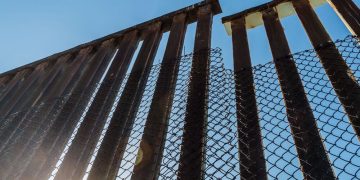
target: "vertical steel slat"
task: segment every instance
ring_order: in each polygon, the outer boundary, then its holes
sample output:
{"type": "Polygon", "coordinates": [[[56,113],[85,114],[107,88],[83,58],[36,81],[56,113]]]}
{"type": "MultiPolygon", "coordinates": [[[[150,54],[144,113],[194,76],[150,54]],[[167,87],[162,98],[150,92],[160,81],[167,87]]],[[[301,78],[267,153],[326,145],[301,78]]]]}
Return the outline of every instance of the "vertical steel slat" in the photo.
{"type": "Polygon", "coordinates": [[[16,74],[11,80],[8,84],[4,92],[0,98],[0,100],[1,104],[5,102],[9,99],[11,93],[13,93],[19,85],[27,76],[28,75],[32,72],[32,70],[27,68],[27,69],[20,70],[20,71],[16,73],[16,74]]]}
{"type": "Polygon", "coordinates": [[[138,44],[138,33],[136,30],[124,36],[120,44],[118,53],[114,59],[107,74],[96,95],[96,96],[87,113],[78,132],[83,136],[74,138],[73,144],[70,148],[59,170],[56,178],[61,179],[81,179],[84,174],[91,157],[91,153],[94,149],[102,129],[104,126],[108,115],[115,101],[116,96],[129,65],[138,44]],[[84,135],[85,126],[88,131],[88,135],[84,135]],[[78,143],[80,139],[81,138],[81,143],[78,143]]]}
{"type": "Polygon", "coordinates": [[[209,72],[210,60],[209,53],[211,46],[211,32],[213,15],[210,4],[199,9],[197,14],[198,18],[195,40],[193,63],[192,62],[191,77],[189,87],[189,91],[185,116],[185,120],[183,140],[181,150],[179,170],[178,179],[184,180],[191,179],[203,179],[205,148],[205,131],[207,123],[207,112],[208,94],[209,72]]]}
{"type": "Polygon", "coordinates": [[[360,141],[360,87],[356,79],[332,41],[329,35],[321,23],[319,19],[309,3],[309,0],[298,0],[293,2],[294,7],[308,35],[313,46],[314,46],[316,51],[328,77],[340,101],[343,106],[356,133],[360,141]]]}
{"type": "Polygon", "coordinates": [[[340,17],[344,23],[353,35],[355,35],[360,36],[360,16],[359,14],[360,10],[352,0],[328,0],[328,1],[331,6],[337,13],[340,17]]]}
{"type": "Polygon", "coordinates": [[[161,23],[159,22],[148,27],[143,44],[137,57],[119,101],[110,123],[91,170],[88,179],[92,180],[103,179],[115,179],[116,173],[123,156],[123,152],[127,144],[127,140],[128,140],[140,101],[143,94],[150,71],[162,36],[161,23]]]}
{"type": "Polygon", "coordinates": [[[73,55],[68,55],[63,65],[64,67],[58,77],[54,81],[51,86],[48,87],[38,102],[34,107],[40,107],[37,112],[33,113],[30,117],[26,117],[26,120],[21,123],[22,131],[11,138],[7,148],[3,151],[7,158],[2,157],[0,161],[1,172],[0,175],[6,179],[13,179],[17,174],[18,170],[18,166],[22,166],[24,161],[31,153],[31,149],[25,149],[30,143],[35,144],[39,143],[33,139],[38,132],[36,131],[44,131],[40,127],[43,122],[52,108],[54,108],[58,103],[59,98],[63,98],[61,96],[66,88],[72,77],[79,67],[80,61],[75,62],[75,64],[68,62],[73,60],[73,55]],[[23,160],[18,158],[23,157],[23,160]],[[15,173],[11,173],[12,170],[15,173]]]}
{"type": "Polygon", "coordinates": [[[12,100],[10,101],[3,101],[0,105],[0,116],[5,117],[8,115],[8,114],[18,102],[19,101],[21,100],[24,95],[28,95],[29,90],[30,90],[37,87],[33,86],[36,85],[36,81],[40,78],[41,72],[44,71],[44,65],[45,67],[47,63],[45,63],[37,66],[31,74],[25,80],[22,84],[23,85],[19,86],[17,90],[13,91],[13,94],[8,98],[12,100]]]}
{"type": "Polygon", "coordinates": [[[109,40],[102,43],[102,44],[95,53],[91,54],[90,59],[87,66],[82,74],[80,79],[72,93],[59,114],[56,118],[49,132],[39,147],[43,151],[37,151],[31,160],[26,170],[21,176],[30,179],[47,179],[50,175],[50,174],[61,154],[76,124],[79,120],[83,111],[88,104],[92,94],[106,69],[114,52],[113,40],[109,40]]]}
{"type": "Polygon", "coordinates": [[[187,25],[186,22],[186,14],[181,14],[174,17],[173,20],[167,45],[161,67],[160,73],[157,82],[149,112],[145,126],[144,133],[140,145],[140,149],[143,153],[143,157],[142,161],[135,165],[131,179],[147,180],[145,179],[151,180],[156,179],[159,173],[167,129],[173,98],[175,91],[176,81],[179,69],[180,59],[182,49],[187,25]]]}
{"type": "Polygon", "coordinates": [[[48,63],[46,67],[45,66],[41,72],[40,70],[38,77],[30,89],[27,90],[25,94],[23,94],[21,98],[13,107],[7,114],[8,115],[4,116],[8,118],[17,113],[21,113],[29,109],[32,104],[41,93],[43,89],[46,84],[47,83],[51,81],[51,78],[54,78],[58,69],[62,68],[60,67],[54,67],[55,62],[53,61],[48,63]],[[51,76],[51,73],[55,75],[51,76]]]}
{"type": "MultiPolygon", "coordinates": [[[[19,152],[17,157],[13,159],[16,163],[12,168],[10,175],[19,175],[25,168],[29,160],[39,147],[41,141],[42,141],[52,125],[56,116],[62,108],[62,104],[66,102],[67,98],[66,98],[72,91],[76,82],[79,78],[79,74],[83,69],[87,62],[85,59],[87,55],[91,50],[91,48],[87,48],[82,50],[77,53],[76,58],[72,59],[72,62],[67,62],[71,64],[67,64],[68,68],[64,73],[65,77],[61,77],[60,79],[52,89],[54,89],[49,93],[55,96],[55,102],[53,97],[48,97],[51,99],[45,99],[46,106],[47,108],[41,110],[38,114],[42,115],[36,120],[38,125],[28,125],[23,133],[28,140],[20,140],[15,149],[19,152]],[[53,101],[53,102],[47,103],[49,101],[53,101]]],[[[14,178],[12,177],[8,177],[9,179],[14,178]]],[[[37,117],[31,118],[33,119],[37,117]]],[[[38,150],[42,151],[41,149],[38,150]]]]}
{"type": "Polygon", "coordinates": [[[4,113],[8,112],[9,110],[9,106],[11,106],[15,103],[16,103],[19,97],[19,95],[25,91],[31,84],[37,78],[36,75],[39,71],[38,72],[39,68],[31,68],[31,69],[27,75],[10,91],[2,100],[2,101],[0,105],[0,116],[3,116],[4,118],[4,113]]]}
{"type": "Polygon", "coordinates": [[[22,122],[25,121],[28,115],[31,114],[40,98],[45,92],[50,85],[51,85],[58,75],[62,68],[62,64],[65,57],[65,56],[59,59],[56,63],[54,68],[49,68],[44,79],[35,86],[38,88],[32,89],[34,90],[25,97],[27,98],[22,100],[25,102],[23,102],[21,107],[17,107],[16,110],[21,110],[18,112],[14,111],[11,113],[17,113],[15,114],[11,114],[11,116],[5,117],[6,122],[3,122],[1,127],[0,128],[0,153],[5,148],[9,140],[15,135],[16,131],[19,127],[22,122]]]}
{"type": "MultiPolygon", "coordinates": [[[[24,141],[28,140],[25,134],[27,125],[32,125],[31,121],[31,117],[37,113],[30,110],[27,110],[24,116],[20,118],[16,118],[15,121],[11,122],[6,130],[10,133],[3,133],[7,135],[1,143],[0,167],[0,179],[7,179],[8,172],[13,168],[12,164],[16,162],[15,160],[16,158],[22,150],[21,146],[22,146],[24,141]],[[20,146],[18,149],[18,145],[20,146]]],[[[60,71],[57,76],[49,86],[45,88],[44,93],[39,97],[36,103],[34,103],[32,107],[39,108],[44,96],[46,96],[50,91],[49,91],[59,78],[63,69],[62,67],[60,71]]],[[[67,55],[64,58],[65,62],[71,56],[67,55]]]]}
{"type": "Polygon", "coordinates": [[[253,73],[247,34],[245,18],[240,18],[231,22],[233,47],[234,69],[235,87],[237,115],[239,153],[240,163],[240,171],[242,179],[267,179],[266,168],[260,128],[255,92],[253,73]]]}
{"type": "Polygon", "coordinates": [[[282,26],[278,18],[278,14],[272,8],[263,12],[263,17],[264,23],[274,60],[275,67],[277,72],[286,108],[287,115],[293,137],[295,143],[304,177],[304,179],[335,179],[329,160],[317,127],[316,121],[307,98],[303,87],[301,78],[298,72],[294,61],[282,26]]]}
{"type": "Polygon", "coordinates": [[[3,94],[6,89],[6,88],[8,84],[14,76],[15,75],[7,75],[3,77],[1,77],[0,83],[1,81],[0,86],[0,96],[1,98],[3,94]]]}

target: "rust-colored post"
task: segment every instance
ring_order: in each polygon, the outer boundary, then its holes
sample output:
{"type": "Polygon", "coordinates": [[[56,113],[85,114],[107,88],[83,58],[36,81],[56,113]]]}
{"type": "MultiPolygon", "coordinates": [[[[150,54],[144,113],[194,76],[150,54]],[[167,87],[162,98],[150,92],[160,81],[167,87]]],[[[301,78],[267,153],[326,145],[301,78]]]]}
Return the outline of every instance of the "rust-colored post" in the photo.
{"type": "Polygon", "coordinates": [[[274,60],[275,67],[277,72],[286,107],[287,115],[299,158],[304,177],[304,179],[335,179],[328,157],[319,133],[314,116],[304,90],[301,79],[290,51],[288,43],[277,13],[273,8],[263,11],[263,17],[264,23],[274,60]]]}
{"type": "Polygon", "coordinates": [[[0,83],[0,97],[1,97],[3,93],[6,88],[6,87],[11,79],[12,79],[13,75],[7,75],[2,77],[1,76],[0,83]]]}
{"type": "Polygon", "coordinates": [[[2,103],[8,101],[9,98],[11,93],[13,93],[19,85],[32,71],[32,69],[26,68],[28,69],[24,69],[18,72],[17,71],[14,77],[13,77],[6,87],[6,88],[3,93],[1,97],[0,98],[0,102],[2,103]]]}
{"type": "Polygon", "coordinates": [[[80,117],[85,108],[88,104],[94,90],[101,79],[115,51],[114,40],[112,39],[104,42],[93,50],[94,51],[85,70],[75,88],[59,114],[56,118],[49,132],[40,146],[39,148],[43,151],[37,151],[29,163],[26,170],[21,176],[27,179],[47,179],[60,156],[75,126],[80,119],[80,117]]]}
{"type": "MultiPolygon", "coordinates": [[[[30,121],[25,127],[23,131],[22,137],[27,137],[18,140],[18,143],[16,143],[12,152],[18,154],[13,159],[14,162],[16,162],[11,169],[10,175],[17,175],[21,173],[29,162],[30,159],[39,148],[40,143],[44,138],[50,129],[50,128],[54,122],[54,119],[60,111],[67,100],[68,95],[72,93],[74,86],[80,77],[79,78],[79,74],[83,69],[87,62],[86,58],[88,54],[91,50],[90,48],[86,48],[82,50],[77,52],[76,58],[71,58],[66,64],[67,67],[63,74],[55,84],[52,87],[42,100],[46,105],[47,108],[41,108],[40,111],[31,118],[30,121]]],[[[9,176],[8,178],[11,179],[15,177],[9,176]]]]}
{"type": "MultiPolygon", "coordinates": [[[[37,112],[27,111],[24,117],[20,119],[19,123],[15,123],[11,122],[9,127],[12,129],[10,136],[5,137],[4,143],[1,144],[2,146],[0,158],[0,177],[4,179],[13,179],[7,177],[13,168],[13,164],[19,163],[15,160],[24,153],[25,147],[27,142],[31,142],[31,139],[35,133],[37,129],[36,127],[40,124],[34,118],[43,111],[45,116],[47,114],[43,110],[47,111],[47,107],[52,107],[48,104],[54,104],[52,103],[46,104],[43,107],[42,103],[46,102],[48,103],[50,97],[58,97],[58,92],[62,92],[62,85],[66,87],[66,84],[59,83],[63,79],[58,76],[51,85],[47,87],[37,102],[34,107],[39,107],[37,112]],[[18,127],[21,127],[21,131],[17,131],[18,127]]],[[[65,56],[65,61],[67,61],[72,56],[65,56]]],[[[64,67],[60,75],[63,73],[64,67]]],[[[64,61],[64,66],[66,65],[64,61]]]]}
{"type": "Polygon", "coordinates": [[[161,23],[159,22],[148,27],[148,32],[146,32],[145,39],[142,46],[121,96],[106,133],[88,178],[89,180],[106,179],[115,179],[117,171],[123,156],[123,152],[127,144],[127,140],[130,134],[137,110],[139,106],[153,62],[162,36],[161,27],[161,23]]]}
{"type": "Polygon", "coordinates": [[[58,179],[81,179],[85,172],[93,151],[100,136],[101,131],[105,124],[107,117],[111,110],[117,94],[117,90],[119,89],[126,72],[138,43],[137,31],[136,30],[124,36],[119,47],[119,51],[115,57],[101,85],[99,90],[86,115],[78,132],[78,136],[76,136],[62,164],[56,177],[58,179]]]}
{"type": "Polygon", "coordinates": [[[353,35],[355,35],[360,36],[360,11],[359,9],[353,1],[354,0],[328,0],[329,3],[332,7],[337,13],[347,27],[353,35]]]}
{"type": "Polygon", "coordinates": [[[312,44],[315,48],[316,51],[328,77],[333,86],[336,93],[345,110],[348,115],[350,120],[359,140],[360,140],[360,87],[356,79],[339,52],[311,6],[308,0],[297,0],[292,2],[295,9],[309,37],[312,44]]]}
{"type": "Polygon", "coordinates": [[[242,179],[259,179],[263,180],[267,179],[266,168],[260,128],[255,92],[254,82],[248,41],[245,18],[239,18],[231,22],[232,36],[233,47],[234,69],[235,85],[236,101],[237,115],[238,135],[239,147],[240,169],[242,179]]]}
{"type": "Polygon", "coordinates": [[[17,112],[16,114],[6,117],[6,122],[3,122],[2,126],[0,126],[0,152],[2,152],[11,138],[16,134],[16,131],[19,127],[22,122],[27,120],[28,116],[32,114],[34,110],[34,108],[38,108],[35,106],[47,89],[51,85],[58,75],[62,68],[63,62],[63,60],[67,58],[67,56],[62,56],[56,63],[56,68],[49,68],[52,70],[49,70],[46,74],[46,78],[41,81],[42,82],[38,84],[34,87],[37,87],[32,93],[25,97],[27,98],[22,100],[24,101],[21,105],[21,107],[26,108],[23,112],[17,112]]]}
{"type": "Polygon", "coordinates": [[[48,63],[44,63],[39,65],[38,65],[30,75],[24,81],[21,86],[18,87],[12,94],[13,95],[8,95],[10,100],[12,101],[2,101],[0,105],[0,116],[2,117],[6,117],[8,114],[18,102],[18,101],[22,100],[23,96],[29,95],[28,94],[30,90],[31,92],[31,89],[36,88],[36,81],[38,81],[40,77],[40,76],[44,70],[45,66],[47,66],[48,63]]]}
{"type": "Polygon", "coordinates": [[[166,135],[169,117],[172,106],[173,97],[175,92],[176,81],[179,69],[180,59],[182,49],[187,25],[186,20],[186,13],[177,15],[173,18],[173,22],[171,28],[169,37],[160,72],[157,82],[149,112],[145,126],[144,133],[140,145],[140,149],[143,153],[143,157],[142,161],[135,165],[131,179],[138,180],[151,180],[156,179],[159,173],[160,167],[166,135]]]}
{"type": "Polygon", "coordinates": [[[184,132],[180,158],[179,172],[178,179],[184,180],[193,179],[202,179],[203,177],[205,152],[205,132],[207,121],[208,86],[209,80],[209,76],[210,56],[209,56],[211,45],[211,35],[213,14],[211,9],[211,5],[207,5],[200,8],[197,13],[198,19],[194,50],[194,54],[191,72],[191,78],[189,86],[189,92],[185,116],[184,132]]]}
{"type": "Polygon", "coordinates": [[[13,104],[17,102],[20,95],[25,92],[27,88],[31,85],[34,80],[36,80],[37,76],[36,76],[41,69],[42,68],[33,68],[25,70],[27,71],[29,71],[24,74],[22,79],[18,81],[18,84],[11,89],[1,101],[0,106],[0,117],[6,117],[6,114],[9,110],[13,104]]]}

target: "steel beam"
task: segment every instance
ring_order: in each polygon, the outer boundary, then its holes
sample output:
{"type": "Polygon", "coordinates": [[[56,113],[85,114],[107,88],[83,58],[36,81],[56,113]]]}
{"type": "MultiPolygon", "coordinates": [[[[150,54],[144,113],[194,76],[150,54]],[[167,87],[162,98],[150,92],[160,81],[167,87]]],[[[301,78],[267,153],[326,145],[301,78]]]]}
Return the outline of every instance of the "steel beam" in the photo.
{"type": "Polygon", "coordinates": [[[157,179],[159,174],[162,157],[170,113],[171,111],[173,98],[175,91],[176,82],[178,74],[181,54],[187,25],[186,18],[186,14],[179,14],[173,18],[173,20],[167,45],[161,67],[149,112],[145,126],[144,133],[140,145],[140,149],[143,153],[143,157],[142,161],[135,165],[131,179],[136,180],[150,180],[157,179]]]}
{"type": "Polygon", "coordinates": [[[211,45],[211,35],[213,14],[211,10],[211,5],[209,5],[199,9],[198,14],[198,20],[195,39],[194,54],[191,72],[191,78],[189,86],[189,91],[185,116],[184,132],[180,158],[178,179],[184,180],[187,179],[201,179],[203,178],[205,150],[205,131],[207,123],[207,114],[208,90],[209,76],[210,56],[209,56],[211,45]]]}
{"type": "Polygon", "coordinates": [[[286,107],[287,116],[295,143],[304,178],[305,179],[336,179],[333,171],[317,127],[316,121],[307,98],[303,87],[301,78],[298,72],[294,61],[282,26],[278,18],[277,12],[272,8],[263,12],[263,17],[264,23],[274,60],[275,67],[277,72],[286,107]]]}
{"type": "MultiPolygon", "coordinates": [[[[45,102],[47,108],[42,108],[36,115],[31,118],[30,123],[32,124],[28,124],[24,130],[23,134],[26,134],[26,139],[19,140],[15,148],[19,155],[13,159],[16,163],[11,169],[10,175],[18,175],[22,173],[32,157],[36,151],[43,151],[39,147],[41,143],[49,131],[54,122],[55,118],[61,110],[68,99],[68,97],[73,91],[75,85],[80,78],[81,73],[88,62],[86,58],[91,51],[91,48],[86,48],[77,53],[76,57],[67,62],[66,66],[68,66],[60,79],[52,88],[47,97],[43,98],[43,102],[45,102]]],[[[10,179],[16,177],[9,176],[10,179]]]]}
{"type": "Polygon", "coordinates": [[[316,51],[328,77],[334,89],[350,120],[359,140],[360,140],[360,87],[356,79],[332,41],[329,35],[321,23],[319,19],[314,11],[309,4],[308,0],[298,0],[293,2],[294,7],[310,39],[310,40],[316,51]]]}
{"type": "Polygon", "coordinates": [[[267,179],[266,168],[260,128],[255,92],[253,73],[251,62],[245,18],[240,18],[231,22],[232,32],[234,67],[235,86],[237,115],[238,133],[240,168],[241,179],[267,179]]]}
{"type": "Polygon", "coordinates": [[[153,62],[162,36],[161,28],[161,24],[160,22],[149,27],[148,31],[145,36],[145,39],[142,46],[121,96],[118,104],[111,120],[109,126],[99,150],[88,178],[89,180],[104,179],[115,179],[118,168],[123,157],[123,153],[127,144],[127,141],[129,137],[136,114],[138,108],[140,103],[153,62]]]}
{"type": "Polygon", "coordinates": [[[0,96],[0,101],[2,105],[4,102],[8,101],[10,96],[17,88],[26,77],[32,72],[32,68],[26,68],[28,69],[24,69],[16,73],[9,83],[7,84],[6,88],[2,94],[2,96],[0,96]]]}
{"type": "Polygon", "coordinates": [[[31,89],[36,88],[36,82],[42,77],[40,77],[48,63],[42,63],[44,64],[39,64],[17,89],[13,91],[12,95],[8,95],[8,100],[9,101],[4,100],[0,105],[0,116],[5,117],[7,117],[8,114],[20,100],[22,100],[24,96],[28,95],[29,91],[31,91],[31,89]]]}
{"type": "Polygon", "coordinates": [[[360,10],[352,0],[328,0],[328,1],[331,6],[337,13],[349,30],[353,35],[355,35],[360,36],[360,10]]]}
{"type": "Polygon", "coordinates": [[[63,162],[56,177],[58,179],[81,179],[85,172],[93,151],[100,136],[101,131],[111,110],[116,98],[117,91],[120,87],[133,55],[138,43],[138,38],[137,31],[133,31],[124,37],[119,47],[119,51],[113,61],[101,85],[99,90],[84,119],[76,137],[75,138],[63,162]]]}
{"type": "Polygon", "coordinates": [[[60,58],[56,63],[56,68],[49,68],[45,75],[43,80],[38,82],[35,89],[23,100],[22,106],[19,107],[15,110],[21,110],[20,112],[14,111],[8,116],[4,120],[0,128],[0,137],[3,141],[0,141],[0,153],[5,148],[8,142],[17,132],[21,123],[26,120],[26,116],[33,113],[36,104],[49,86],[51,85],[54,80],[58,75],[62,68],[63,60],[67,58],[67,56],[60,58]]]}
{"type": "Polygon", "coordinates": [[[43,151],[37,151],[30,162],[22,176],[28,179],[47,179],[50,175],[50,174],[61,154],[65,146],[82,114],[88,104],[95,89],[107,67],[115,51],[114,40],[113,39],[104,42],[101,46],[94,48],[93,53],[88,58],[88,64],[85,68],[84,72],[80,75],[81,77],[75,88],[59,114],[55,119],[53,124],[39,148],[43,151]]]}

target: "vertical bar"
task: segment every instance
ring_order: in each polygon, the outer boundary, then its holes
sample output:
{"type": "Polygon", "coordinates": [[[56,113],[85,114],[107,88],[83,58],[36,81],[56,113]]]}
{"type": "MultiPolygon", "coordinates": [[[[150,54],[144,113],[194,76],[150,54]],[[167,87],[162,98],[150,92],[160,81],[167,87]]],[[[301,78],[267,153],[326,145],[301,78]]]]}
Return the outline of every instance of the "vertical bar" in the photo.
{"type": "Polygon", "coordinates": [[[331,6],[337,13],[347,27],[353,35],[355,35],[360,36],[360,10],[352,0],[328,0],[328,2],[331,6]]]}
{"type": "Polygon", "coordinates": [[[87,106],[92,95],[97,85],[106,69],[114,52],[113,39],[104,42],[98,47],[94,48],[94,52],[91,56],[87,66],[81,76],[81,78],[77,84],[73,92],[59,114],[56,118],[49,132],[40,146],[41,151],[37,151],[30,162],[22,176],[27,179],[47,179],[50,175],[51,172],[65,147],[67,141],[70,137],[73,130],[86,106],[87,106]]]}
{"type": "Polygon", "coordinates": [[[314,116],[304,90],[301,79],[292,56],[290,50],[283,28],[278,18],[278,14],[272,8],[263,12],[263,18],[265,27],[273,56],[275,65],[283,95],[286,107],[287,115],[290,126],[298,154],[304,177],[304,179],[336,179],[333,172],[318,130],[314,116]]]}
{"type": "Polygon", "coordinates": [[[126,85],[123,91],[104,138],[88,178],[89,180],[106,179],[115,179],[116,174],[123,156],[123,152],[125,149],[139,105],[140,105],[140,101],[143,94],[150,71],[162,36],[161,23],[157,22],[149,27],[147,32],[145,32],[145,38],[126,85]]]}
{"type": "Polygon", "coordinates": [[[122,41],[119,48],[119,52],[116,56],[97,94],[86,115],[78,132],[78,136],[76,136],[59,170],[56,178],[61,179],[81,179],[85,172],[92,153],[95,148],[97,141],[104,126],[108,115],[111,110],[117,94],[117,90],[119,89],[133,55],[138,44],[138,39],[137,32],[136,30],[126,35],[122,41]]]}
{"type": "Polygon", "coordinates": [[[193,62],[191,72],[191,78],[189,86],[189,91],[185,116],[184,132],[180,158],[179,172],[178,179],[184,180],[187,179],[202,179],[203,177],[205,152],[205,132],[207,121],[208,86],[209,80],[209,73],[210,59],[209,55],[211,46],[211,34],[213,13],[212,15],[211,5],[207,5],[200,8],[197,13],[198,19],[195,42],[193,62]]]}
{"type": "MultiPolygon", "coordinates": [[[[48,93],[52,95],[43,100],[46,104],[46,108],[42,108],[40,112],[31,119],[31,121],[35,121],[37,123],[36,125],[32,124],[26,127],[23,133],[27,139],[20,139],[16,145],[15,152],[19,152],[17,157],[12,158],[16,163],[11,169],[10,175],[17,175],[21,173],[29,162],[29,160],[38,149],[40,144],[49,130],[53,123],[54,119],[63,107],[62,105],[67,101],[67,96],[71,93],[74,88],[75,84],[79,78],[79,74],[83,69],[86,64],[85,57],[86,59],[87,55],[91,50],[91,48],[85,48],[77,53],[76,58],[70,60],[73,62],[67,62],[66,66],[68,66],[64,74],[60,79],[52,88],[52,90],[48,93]]],[[[14,178],[12,177],[8,177],[9,179],[14,178]]]]}
{"type": "Polygon", "coordinates": [[[11,94],[12,93],[14,92],[19,85],[32,71],[33,70],[26,68],[28,69],[23,69],[16,73],[16,74],[11,80],[7,86],[6,89],[0,98],[0,102],[2,103],[8,101],[11,94]]]}
{"type": "Polygon", "coordinates": [[[348,115],[350,120],[359,140],[360,140],[360,87],[356,79],[349,68],[339,52],[311,6],[308,0],[298,0],[293,2],[294,7],[308,35],[313,46],[314,46],[317,53],[328,77],[333,86],[336,93],[345,110],[348,115]]]}
{"type": "MultiPolygon", "coordinates": [[[[35,131],[33,131],[30,127],[38,125],[40,123],[33,123],[33,117],[39,113],[43,112],[41,106],[40,108],[42,102],[46,102],[47,97],[55,97],[58,95],[50,96],[55,92],[51,90],[54,88],[61,89],[58,83],[61,78],[57,77],[51,84],[51,85],[45,88],[44,94],[40,97],[38,102],[33,106],[37,108],[40,106],[39,111],[35,112],[27,111],[26,115],[18,121],[9,127],[12,128],[11,135],[6,137],[6,141],[2,145],[1,153],[0,158],[0,177],[3,179],[9,179],[7,177],[13,168],[12,164],[16,163],[17,157],[23,153],[24,147],[27,141],[30,140],[35,131]],[[21,132],[16,130],[21,126],[21,132]]],[[[69,59],[72,56],[66,55],[64,58],[65,61],[69,59]]],[[[46,105],[42,107],[48,107],[50,107],[46,105]]]]}
{"type": "Polygon", "coordinates": [[[0,156],[0,165],[1,169],[0,172],[1,176],[7,179],[13,179],[12,175],[17,175],[18,171],[23,164],[23,160],[26,160],[29,155],[33,152],[32,148],[36,148],[38,142],[35,135],[43,133],[37,131],[46,131],[44,127],[40,126],[44,123],[49,123],[51,119],[46,119],[53,108],[60,104],[62,96],[73,76],[80,66],[82,61],[77,61],[73,62],[75,56],[69,53],[64,61],[63,68],[59,75],[50,86],[46,88],[45,93],[41,96],[39,100],[35,105],[35,107],[39,107],[37,111],[28,116],[20,123],[20,127],[22,127],[22,131],[18,133],[10,139],[6,149],[3,150],[3,155],[0,156]],[[35,147],[28,149],[26,147],[30,146],[30,144],[35,147]],[[14,172],[13,174],[10,172],[14,172]],[[20,159],[18,158],[23,157],[20,159]]]}
{"type": "Polygon", "coordinates": [[[33,88],[37,88],[33,85],[36,85],[36,81],[40,78],[41,72],[45,70],[44,69],[47,64],[48,63],[44,63],[36,66],[34,70],[24,81],[21,86],[18,87],[17,90],[13,91],[12,95],[8,95],[9,99],[11,99],[11,101],[5,101],[4,99],[0,105],[0,116],[5,117],[8,115],[8,114],[18,102],[19,101],[23,98],[24,95],[28,95],[28,91],[33,88]]]}
{"type": "Polygon", "coordinates": [[[7,75],[2,77],[1,76],[0,85],[0,97],[1,97],[5,90],[9,82],[10,82],[14,75],[7,75]]]}
{"type": "Polygon", "coordinates": [[[27,108],[25,109],[19,109],[23,111],[18,112],[12,116],[5,117],[6,122],[3,122],[2,126],[0,128],[0,152],[2,152],[8,143],[11,138],[15,135],[17,131],[16,131],[22,123],[24,121],[33,113],[35,106],[51,84],[52,84],[58,75],[62,68],[63,60],[67,58],[67,56],[62,56],[56,63],[55,68],[48,71],[44,79],[37,85],[35,86],[37,87],[32,93],[27,96],[22,105],[22,107],[18,107],[17,109],[22,108],[27,108]]]}
{"type": "Polygon", "coordinates": [[[248,41],[245,18],[241,18],[231,22],[233,47],[234,67],[234,75],[236,86],[235,85],[237,115],[238,135],[240,166],[241,179],[267,179],[266,169],[259,120],[255,92],[254,82],[248,41]]]}
{"type": "Polygon", "coordinates": [[[187,25],[186,22],[186,14],[179,14],[173,18],[173,22],[171,28],[169,37],[160,72],[153,97],[146,123],[143,136],[140,144],[140,148],[143,153],[143,161],[135,165],[132,178],[130,179],[147,180],[145,179],[151,180],[156,179],[159,173],[167,129],[175,89],[176,81],[179,69],[180,59],[182,49],[187,25]]]}

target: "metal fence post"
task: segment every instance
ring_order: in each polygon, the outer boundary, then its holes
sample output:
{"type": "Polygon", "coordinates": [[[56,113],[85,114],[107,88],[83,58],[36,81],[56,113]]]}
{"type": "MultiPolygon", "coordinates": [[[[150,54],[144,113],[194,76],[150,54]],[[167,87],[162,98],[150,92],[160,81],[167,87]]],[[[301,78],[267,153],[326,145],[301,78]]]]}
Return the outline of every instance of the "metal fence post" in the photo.
{"type": "Polygon", "coordinates": [[[337,13],[347,27],[350,31],[351,33],[355,35],[360,36],[360,10],[352,0],[328,0],[329,3],[332,7],[337,13]]]}
{"type": "Polygon", "coordinates": [[[328,77],[332,84],[336,93],[347,114],[360,141],[360,87],[356,79],[349,68],[339,52],[311,6],[308,0],[295,0],[297,1],[292,1],[295,9],[318,55],[328,77]]]}
{"type": "Polygon", "coordinates": [[[318,130],[314,116],[304,90],[301,79],[294,62],[291,53],[286,37],[281,24],[278,18],[278,13],[272,8],[263,12],[263,18],[265,27],[269,41],[274,60],[275,67],[277,72],[286,107],[287,115],[290,126],[298,154],[303,173],[305,179],[335,179],[335,177],[328,158],[318,130]]]}
{"type": "Polygon", "coordinates": [[[144,159],[134,167],[134,173],[131,179],[142,180],[151,180],[156,179],[159,173],[166,133],[169,118],[172,105],[172,102],[175,90],[176,81],[179,69],[180,57],[183,46],[187,24],[186,19],[186,14],[184,13],[178,15],[173,18],[173,22],[171,28],[167,46],[164,56],[160,72],[149,112],[145,126],[144,133],[140,145],[140,151],[142,151],[144,159]]]}
{"type": "Polygon", "coordinates": [[[233,47],[234,69],[235,86],[237,115],[238,135],[240,166],[240,170],[242,179],[267,179],[266,168],[260,127],[255,92],[254,82],[247,34],[245,18],[239,18],[231,22],[232,36],[233,47]]]}
{"type": "Polygon", "coordinates": [[[128,140],[140,101],[143,94],[148,76],[162,36],[161,26],[162,22],[157,22],[148,27],[143,44],[134,64],[127,82],[115,111],[111,120],[109,126],[99,150],[88,178],[89,180],[106,179],[114,179],[122,159],[123,153],[127,144],[128,140]]]}
{"type": "Polygon", "coordinates": [[[57,175],[56,178],[61,179],[81,179],[85,172],[91,157],[91,152],[95,149],[96,143],[105,124],[107,117],[111,110],[117,94],[117,91],[121,84],[129,65],[138,44],[138,32],[135,30],[126,35],[121,41],[119,46],[119,50],[114,59],[90,107],[84,119],[72,146],[69,150],[67,155],[66,155],[57,175]]]}
{"type": "Polygon", "coordinates": [[[178,178],[183,180],[188,179],[201,179],[203,176],[205,152],[204,153],[205,143],[205,132],[207,121],[208,86],[209,80],[209,70],[210,62],[209,51],[211,47],[211,35],[213,14],[211,5],[207,5],[199,9],[197,14],[198,18],[194,50],[194,54],[189,87],[189,93],[187,103],[185,118],[184,132],[180,158],[180,161],[178,178]]]}

